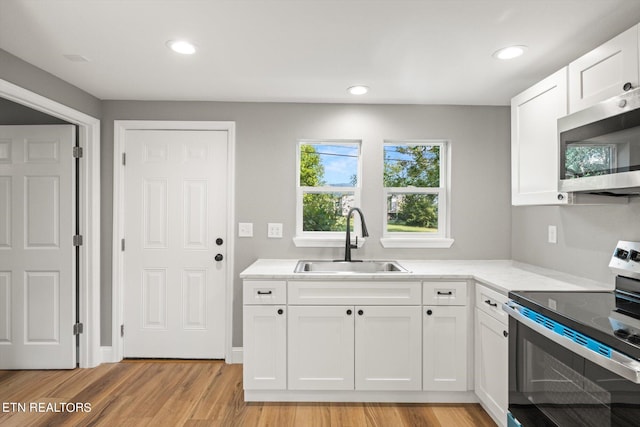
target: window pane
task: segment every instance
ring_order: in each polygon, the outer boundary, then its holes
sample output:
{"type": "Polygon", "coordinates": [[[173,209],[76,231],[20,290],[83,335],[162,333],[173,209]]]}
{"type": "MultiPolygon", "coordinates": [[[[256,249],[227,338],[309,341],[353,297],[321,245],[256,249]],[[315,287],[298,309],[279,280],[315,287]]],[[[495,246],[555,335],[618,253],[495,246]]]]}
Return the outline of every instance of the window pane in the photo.
{"type": "Polygon", "coordinates": [[[346,215],[351,207],[354,206],[354,193],[303,193],[303,231],[346,231],[346,215]]]}
{"type": "Polygon", "coordinates": [[[388,195],[387,200],[387,232],[405,232],[438,233],[438,195],[434,194],[421,194],[393,193],[388,195]]]}
{"type": "Polygon", "coordinates": [[[358,168],[359,146],[356,144],[334,145],[326,144],[301,144],[300,149],[300,186],[308,186],[312,187],[329,186],[352,187],[358,185],[358,168]]]}
{"type": "Polygon", "coordinates": [[[440,145],[393,145],[385,144],[384,149],[384,187],[440,187],[440,145]]]}

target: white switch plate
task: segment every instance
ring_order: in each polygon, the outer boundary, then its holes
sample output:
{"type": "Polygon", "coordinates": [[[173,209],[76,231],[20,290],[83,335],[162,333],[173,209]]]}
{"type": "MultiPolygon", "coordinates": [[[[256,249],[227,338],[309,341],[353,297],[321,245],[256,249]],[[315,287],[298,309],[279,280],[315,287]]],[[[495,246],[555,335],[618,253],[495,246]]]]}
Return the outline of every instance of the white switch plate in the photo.
{"type": "Polygon", "coordinates": [[[268,230],[267,237],[270,238],[282,238],[283,236],[283,224],[281,223],[268,223],[268,230]]]}
{"type": "Polygon", "coordinates": [[[553,225],[549,225],[548,228],[548,243],[557,244],[557,227],[553,225]]]}
{"type": "Polygon", "coordinates": [[[253,223],[239,223],[238,226],[238,237],[253,237],[253,223]]]}

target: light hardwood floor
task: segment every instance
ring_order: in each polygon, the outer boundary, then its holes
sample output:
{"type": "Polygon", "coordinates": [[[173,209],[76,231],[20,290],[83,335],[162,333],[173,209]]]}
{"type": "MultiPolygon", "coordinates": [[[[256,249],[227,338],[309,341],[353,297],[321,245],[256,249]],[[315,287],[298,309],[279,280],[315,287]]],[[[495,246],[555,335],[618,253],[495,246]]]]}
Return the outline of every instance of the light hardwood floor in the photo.
{"type": "Polygon", "coordinates": [[[105,364],[93,369],[79,369],[68,371],[0,371],[0,426],[53,426],[57,425],[84,426],[202,426],[345,427],[375,426],[384,427],[427,427],[496,426],[479,405],[342,403],[247,403],[243,401],[242,378],[242,365],[229,365],[219,361],[125,361],[117,364],[105,364]],[[69,403],[77,404],[86,410],[86,404],[90,404],[90,412],[46,412],[70,409],[69,403]]]}

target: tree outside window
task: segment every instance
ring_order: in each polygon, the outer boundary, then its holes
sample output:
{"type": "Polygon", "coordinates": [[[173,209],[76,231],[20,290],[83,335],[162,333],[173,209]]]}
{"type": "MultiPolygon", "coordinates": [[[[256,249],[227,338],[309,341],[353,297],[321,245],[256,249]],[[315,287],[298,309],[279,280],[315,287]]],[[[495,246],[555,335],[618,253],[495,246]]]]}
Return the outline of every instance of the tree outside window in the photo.
{"type": "Polygon", "coordinates": [[[328,141],[301,141],[298,145],[298,207],[299,211],[298,216],[298,233],[319,233],[344,232],[346,227],[346,214],[351,207],[355,206],[359,198],[360,145],[356,142],[328,141]]]}
{"type": "Polygon", "coordinates": [[[385,142],[384,147],[384,172],[383,183],[385,190],[387,213],[385,224],[385,231],[387,235],[407,233],[423,236],[434,235],[441,236],[443,232],[443,200],[446,195],[444,185],[444,141],[426,141],[424,142],[385,142]]]}

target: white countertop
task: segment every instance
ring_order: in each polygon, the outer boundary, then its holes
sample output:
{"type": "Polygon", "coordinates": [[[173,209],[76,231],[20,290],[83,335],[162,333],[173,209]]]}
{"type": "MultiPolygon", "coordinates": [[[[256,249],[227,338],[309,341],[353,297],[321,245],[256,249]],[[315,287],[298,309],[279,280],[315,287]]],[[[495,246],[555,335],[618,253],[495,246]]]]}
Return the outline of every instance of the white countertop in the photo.
{"type": "Polygon", "coordinates": [[[505,295],[510,291],[534,290],[539,291],[559,290],[566,291],[612,291],[615,285],[595,281],[509,260],[396,260],[400,265],[407,269],[409,273],[377,273],[373,274],[353,273],[293,273],[298,259],[259,259],[240,273],[240,278],[247,279],[311,280],[386,280],[401,279],[405,280],[418,279],[473,279],[486,285],[505,295]]]}

